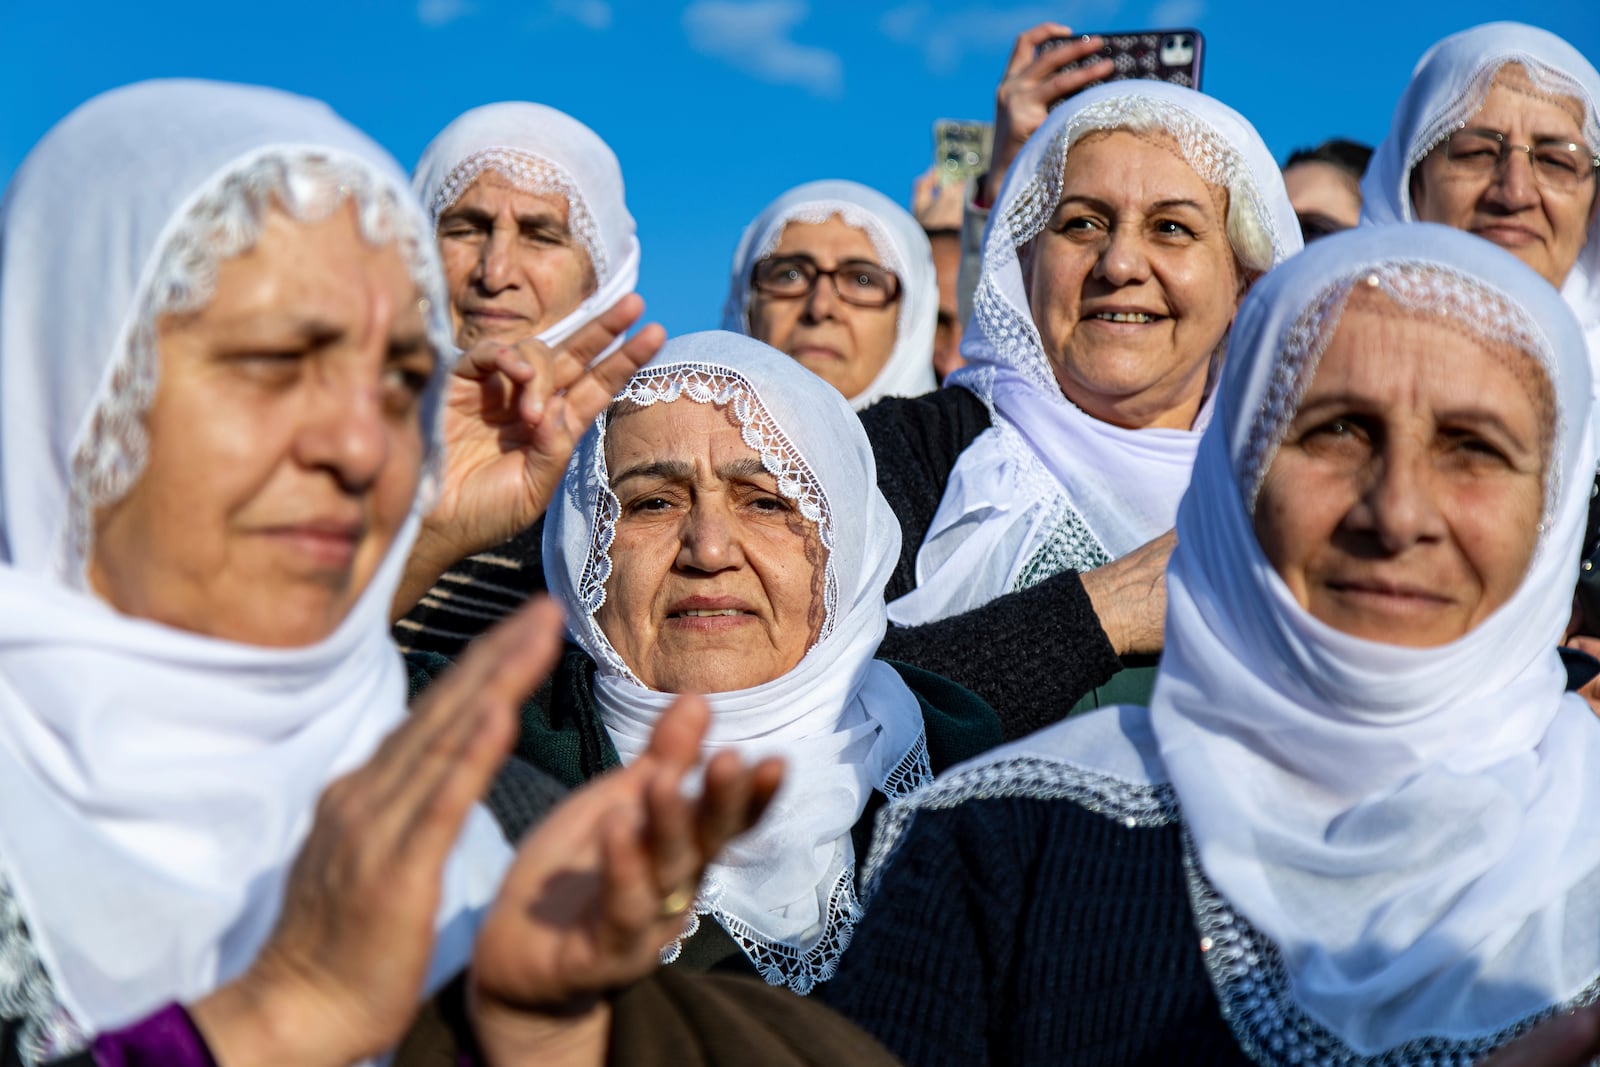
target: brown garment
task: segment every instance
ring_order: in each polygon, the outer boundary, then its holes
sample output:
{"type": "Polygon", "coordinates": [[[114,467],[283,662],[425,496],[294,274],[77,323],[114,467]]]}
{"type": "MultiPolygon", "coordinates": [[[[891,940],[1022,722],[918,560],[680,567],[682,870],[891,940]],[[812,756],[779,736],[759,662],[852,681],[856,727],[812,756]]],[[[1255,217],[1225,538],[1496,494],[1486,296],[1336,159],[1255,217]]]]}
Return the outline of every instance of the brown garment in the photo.
{"type": "MultiPolygon", "coordinates": [[[[900,1062],[864,1031],[817,1000],[798,997],[787,990],[741,975],[701,974],[662,968],[617,996],[613,1002],[610,1042],[606,1063],[615,1067],[874,1067],[899,1067],[900,1062]]],[[[457,1067],[459,1053],[469,1046],[463,1039],[460,981],[451,984],[425,1008],[395,1056],[395,1067],[457,1067]]]]}
{"type": "Polygon", "coordinates": [[[608,1064],[625,1067],[746,1067],[755,1063],[768,1067],[896,1067],[900,1062],[865,1032],[815,999],[801,998],[788,991],[742,975],[696,974],[665,968],[619,995],[614,1004],[608,1064]]]}

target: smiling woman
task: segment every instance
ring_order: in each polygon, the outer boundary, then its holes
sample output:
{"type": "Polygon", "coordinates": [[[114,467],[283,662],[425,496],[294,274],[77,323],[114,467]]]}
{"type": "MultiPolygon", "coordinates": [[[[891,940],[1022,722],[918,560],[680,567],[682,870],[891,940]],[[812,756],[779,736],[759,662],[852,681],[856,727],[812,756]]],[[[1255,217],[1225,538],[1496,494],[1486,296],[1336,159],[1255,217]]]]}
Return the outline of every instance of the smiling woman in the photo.
{"type": "Polygon", "coordinates": [[[1010,166],[988,228],[973,318],[963,339],[964,366],[937,393],[911,401],[887,401],[863,414],[886,492],[902,522],[906,546],[890,587],[888,654],[947,673],[996,706],[1010,736],[1021,736],[1085,706],[1148,695],[1151,658],[1162,650],[1163,576],[1176,511],[1202,431],[1209,421],[1222,350],[1240,300],[1255,276],[1300,248],[1300,233],[1277,168],[1255,130],[1238,113],[1196,92],[1150,81],[1124,81],[1083,90],[1057,106],[1010,166]]]}

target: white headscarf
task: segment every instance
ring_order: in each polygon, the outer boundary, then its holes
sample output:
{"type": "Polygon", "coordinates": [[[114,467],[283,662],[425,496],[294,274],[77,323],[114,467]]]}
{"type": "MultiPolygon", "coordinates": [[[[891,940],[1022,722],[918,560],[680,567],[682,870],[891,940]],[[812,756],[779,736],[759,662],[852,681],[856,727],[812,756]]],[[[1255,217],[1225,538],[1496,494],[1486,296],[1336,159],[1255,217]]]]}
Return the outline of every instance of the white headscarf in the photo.
{"type": "Polygon", "coordinates": [[[1067,152],[1084,134],[1104,129],[1162,130],[1171,135],[1201,179],[1230,189],[1229,234],[1241,223],[1270,246],[1270,262],[1280,262],[1303,245],[1278,167],[1254,128],[1232,109],[1195,91],[1149,80],[1129,80],[1089,88],[1057,107],[1013,162],[989,220],[974,313],[961,345],[968,364],[946,383],[968,387],[989,406],[993,423],[960,456],[916,560],[917,589],[890,604],[890,618],[901,626],[932,621],[962,613],[1069,568],[1086,570],[1118,558],[1171,528],[1201,433],[1211,414],[1209,397],[1189,430],[1120,428],[1090,416],[1061,394],[1030,311],[1017,249],[1042,231],[1059,201],[1067,152]]]}
{"type": "Polygon", "coordinates": [[[1421,223],[1411,227],[1363,227],[1321,240],[1259,282],[1236,318],[1213,424],[1205,435],[1178,519],[1178,543],[1169,568],[1165,651],[1150,708],[1110,707],[1050,728],[943,777],[928,793],[960,791],[984,775],[986,794],[1074,796],[1132,827],[1181,818],[1188,835],[1191,898],[1210,976],[1237,1039],[1260,1062],[1412,1063],[1467,1064],[1549,1011],[1594,996],[1600,973],[1600,722],[1580,698],[1564,692],[1565,673],[1555,649],[1567,617],[1596,453],[1589,433],[1590,373],[1578,325],[1553,288],[1510,255],[1460,231],[1421,223]],[[1466,636],[1438,648],[1400,648],[1338,633],[1301,610],[1260,549],[1251,518],[1256,492],[1353,289],[1359,285],[1537,359],[1558,403],[1542,530],[1527,574],[1512,597],[1466,636]]]}
{"type": "MultiPolygon", "coordinates": [[[[1388,137],[1378,146],[1362,181],[1362,223],[1415,222],[1409,184],[1412,170],[1451,133],[1481,108],[1498,70],[1509,62],[1522,65],[1533,85],[1542,93],[1575,97],[1584,109],[1583,136],[1592,150],[1600,151],[1600,73],[1573,45],[1545,30],[1515,22],[1498,22],[1479,26],[1444,38],[1423,55],[1397,105],[1388,137]]],[[[1584,330],[1597,385],[1600,389],[1600,218],[1598,214],[1589,225],[1587,241],[1560,291],[1584,330]]]]}
{"type": "MultiPolygon", "coordinates": [[[[817,527],[825,552],[824,620],[819,639],[792,670],[750,689],[713,694],[708,750],[734,749],[748,758],[779,754],[787,763],[785,785],[759,826],[736,842],[708,871],[696,908],[721,922],[770,982],[804,993],[831,976],[859,915],[854,884],[855,858],[850,836],[872,790],[899,796],[931,778],[919,702],[894,669],[874,657],[886,628],[882,594],[899,553],[899,524],[877,486],[873,456],[860,422],[834,388],[776,349],[735,333],[709,332],[675,337],[634,378],[618,398],[644,406],[660,403],[728,404],[780,491],[817,527]]],[[[569,606],[569,630],[597,665],[595,694],[605,726],[625,764],[645,749],[650,729],[675,696],[644,687],[594,622],[612,569],[608,552],[619,511],[604,460],[608,417],[603,415],[579,446],[546,524],[544,550],[547,586],[569,606]]]]}
{"type": "MultiPolygon", "coordinates": [[[[387,611],[433,479],[429,474],[402,532],[356,606],[331,637],[309,648],[269,649],[219,640],[119,614],[85,589],[93,508],[115,501],[137,481],[144,464],[143,418],[157,383],[154,319],[163,311],[205,306],[219,262],[253,245],[269,196],[303,218],[323,217],[344,199],[354,199],[368,240],[400,240],[417,283],[431,301],[430,332],[436,344],[449,343],[441,271],[404,175],[383,151],[320,103],[267,89],[167,80],[119,89],[83,105],[48,134],[22,164],[0,205],[0,604],[0,875],[14,889],[57,996],[80,1029],[115,1028],[172,999],[191,1001],[240,974],[254,958],[278,915],[287,869],[309,826],[314,802],[330,779],[361,764],[405,713],[406,675],[387,633],[387,611]]],[[[434,975],[440,981],[468,958],[478,910],[492,896],[510,854],[486,812],[478,810],[446,874],[434,975]]],[[[445,370],[442,365],[424,400],[431,466],[440,449],[434,422],[445,370]]]]}
{"type": "Polygon", "coordinates": [[[748,335],[752,271],[757,263],[771,255],[789,222],[822,223],[835,216],[866,234],[883,266],[897,274],[902,284],[894,347],[887,362],[863,392],[847,399],[857,412],[887,396],[918,396],[936,388],[931,352],[937,324],[939,295],[930,242],[921,226],[905,209],[879,192],[850,180],[826,180],[807,183],[790,190],[768,205],[744,231],[734,255],[722,325],[723,329],[748,335]]]}
{"type": "Polygon", "coordinates": [[[627,210],[622,175],[615,153],[592,130],[568,115],[547,106],[525,102],[504,102],[471,109],[450,123],[425,149],[414,174],[413,185],[434,225],[485,170],[492,170],[528,193],[561,193],[569,203],[569,229],[590,258],[598,288],[574,310],[536,336],[551,346],[562,341],[635,288],[638,279],[640,247],[633,218],[627,210]]]}

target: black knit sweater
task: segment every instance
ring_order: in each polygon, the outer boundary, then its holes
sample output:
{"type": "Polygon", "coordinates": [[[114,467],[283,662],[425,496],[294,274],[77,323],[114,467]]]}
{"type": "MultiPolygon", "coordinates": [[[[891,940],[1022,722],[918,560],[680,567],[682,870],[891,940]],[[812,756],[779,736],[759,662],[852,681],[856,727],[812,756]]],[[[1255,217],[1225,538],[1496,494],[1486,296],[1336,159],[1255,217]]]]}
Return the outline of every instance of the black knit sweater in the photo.
{"type": "Polygon", "coordinates": [[[820,990],[824,1000],[880,1039],[910,1067],[1071,1064],[1117,1067],[1247,1064],[1223,1018],[1204,965],[1189,904],[1179,825],[1132,829],[1070,801],[1009,798],[968,801],[951,809],[919,811],[875,893],[837,976],[820,990]]]}
{"type": "MultiPolygon", "coordinates": [[[[976,693],[996,709],[1008,739],[1025,735],[1061,719],[1083,695],[1108,681],[1123,666],[1109,643],[1077,572],[1067,571],[948,620],[908,627],[890,627],[878,654],[944,675],[976,693]]],[[[890,601],[916,587],[915,561],[961,452],[991,425],[987,408],[972,392],[959,387],[947,387],[921,397],[885,399],[861,414],[877,462],[879,487],[899,519],[903,535],[900,560],[885,594],[890,601]]]]}

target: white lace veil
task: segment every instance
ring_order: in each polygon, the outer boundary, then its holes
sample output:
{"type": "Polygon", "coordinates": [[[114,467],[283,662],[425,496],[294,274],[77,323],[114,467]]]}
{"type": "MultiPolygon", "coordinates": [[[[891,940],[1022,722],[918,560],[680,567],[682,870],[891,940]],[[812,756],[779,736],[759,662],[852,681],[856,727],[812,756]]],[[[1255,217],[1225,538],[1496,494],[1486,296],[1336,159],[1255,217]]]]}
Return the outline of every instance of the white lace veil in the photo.
{"type": "Polygon", "coordinates": [[[1589,427],[1589,369],[1577,323],[1551,287],[1511,255],[1455,230],[1424,223],[1409,227],[1365,227],[1326,238],[1265,277],[1247,298],[1235,323],[1212,426],[1206,432],[1178,521],[1178,544],[1169,569],[1166,647],[1150,708],[1108,708],[1065,722],[952,771],[907,806],[945,805],[964,796],[1064,795],[1133,827],[1182,819],[1187,836],[1191,896],[1207,967],[1235,1037],[1259,1063],[1468,1064],[1545,1014],[1595,996],[1600,958],[1600,721],[1565,685],[1556,646],[1567,617],[1595,455],[1589,427]],[[1371,285],[1404,308],[1420,310],[1536,361],[1548,377],[1558,404],[1542,533],[1527,575],[1511,599],[1465,637],[1437,649],[1400,648],[1345,636],[1300,609],[1259,548],[1251,517],[1256,490],[1355,286],[1371,285]]]}
{"type": "MultiPolygon", "coordinates": [[[[430,309],[433,343],[448,346],[450,334],[437,258],[403,174],[382,150],[318,102],[271,90],[193,81],[158,81],[116,90],[81,106],[43,138],[19,168],[0,207],[0,614],[0,882],[10,881],[62,1012],[34,1052],[71,1044],[74,1030],[117,1026],[174,999],[190,1001],[238,975],[254,957],[278,915],[284,879],[324,784],[363,761],[405,713],[406,676],[387,634],[388,607],[428,494],[420,491],[409,520],[357,605],[333,635],[311,648],[267,649],[213,639],[118,614],[84,588],[93,508],[113,501],[138,480],[146,457],[142,420],[156,389],[159,369],[153,330],[158,314],[205,306],[221,260],[250,248],[271,203],[310,220],[354,200],[367,240],[398,241],[430,309]]],[[[468,958],[477,908],[492,896],[509,853],[486,812],[475,812],[445,881],[436,974],[441,980],[468,958]]],[[[446,372],[442,365],[425,401],[430,457],[440,451],[434,417],[446,372]]],[[[0,973],[0,1002],[17,993],[14,974],[0,973]]]]}
{"type": "MultiPolygon", "coordinates": [[[[826,553],[822,634],[793,670],[755,688],[709,695],[713,713],[707,750],[732,748],[751,758],[775,753],[787,761],[785,786],[757,829],[740,838],[709,870],[695,909],[721,922],[768,980],[804,994],[831,976],[858,917],[851,832],[872,790],[899,796],[931,778],[919,702],[895,670],[874,656],[885,630],[883,591],[899,553],[899,524],[877,486],[872,450],[858,419],[838,391],[781,352],[750,338],[722,331],[674,337],[618,396],[637,405],[709,403],[728,406],[781,492],[815,525],[826,553]]],[[[625,764],[646,748],[650,728],[674,696],[643,687],[594,621],[612,571],[609,551],[620,508],[610,489],[604,453],[609,418],[603,415],[579,446],[545,526],[544,557],[548,588],[568,605],[570,633],[597,664],[595,694],[606,728],[625,764]]]]}
{"type": "MultiPolygon", "coordinates": [[[[1395,109],[1389,136],[1377,147],[1362,183],[1363,223],[1415,222],[1410,192],[1410,172],[1455,129],[1480,109],[1498,70],[1508,63],[1521,64],[1536,89],[1552,96],[1574,96],[1584,108],[1583,136],[1592,150],[1600,151],[1600,71],[1572,45],[1548,31],[1512,21],[1481,25],[1443,38],[1421,58],[1395,109]]],[[[1598,213],[1590,222],[1587,241],[1560,291],[1584,328],[1596,381],[1600,384],[1600,217],[1598,213]]]]}
{"type": "Polygon", "coordinates": [[[789,190],[766,207],[745,230],[734,254],[721,328],[748,335],[752,271],[759,261],[769,256],[789,222],[822,223],[835,216],[867,234],[883,266],[893,271],[902,281],[895,344],[887,363],[862,393],[847,399],[858,412],[887,396],[918,396],[936,388],[932,351],[938,312],[938,288],[929,238],[910,213],[883,194],[853,181],[827,180],[808,183],[789,190]]]}
{"type": "Polygon", "coordinates": [[[948,380],[977,394],[991,410],[993,425],[963,452],[947,484],[943,499],[917,554],[917,589],[890,604],[890,619],[905,626],[956,615],[1066,569],[1086,570],[1118,558],[1171,528],[1199,438],[1212,412],[1208,401],[1190,430],[1120,428],[1091,417],[1066,399],[1055,379],[1029,308],[1018,249],[1042,231],[1059,201],[1067,152],[1088,132],[1103,130],[1166,131],[1201,179],[1229,190],[1228,233],[1236,256],[1247,269],[1262,270],[1300,249],[1301,236],[1276,163],[1254,128],[1230,107],[1194,91],[1154,81],[1129,80],[1089,88],[1057,107],[1012,163],[985,232],[983,266],[962,350],[969,364],[948,380]]]}
{"type": "Polygon", "coordinates": [[[553,108],[529,102],[505,102],[473,108],[450,123],[424,150],[413,177],[414,187],[434,225],[485,170],[492,170],[528,193],[561,193],[569,203],[569,225],[576,240],[589,256],[598,286],[575,310],[537,336],[548,344],[557,344],[636,287],[641,254],[635,224],[626,206],[622,175],[616,156],[601,138],[581,122],[553,108]]]}

